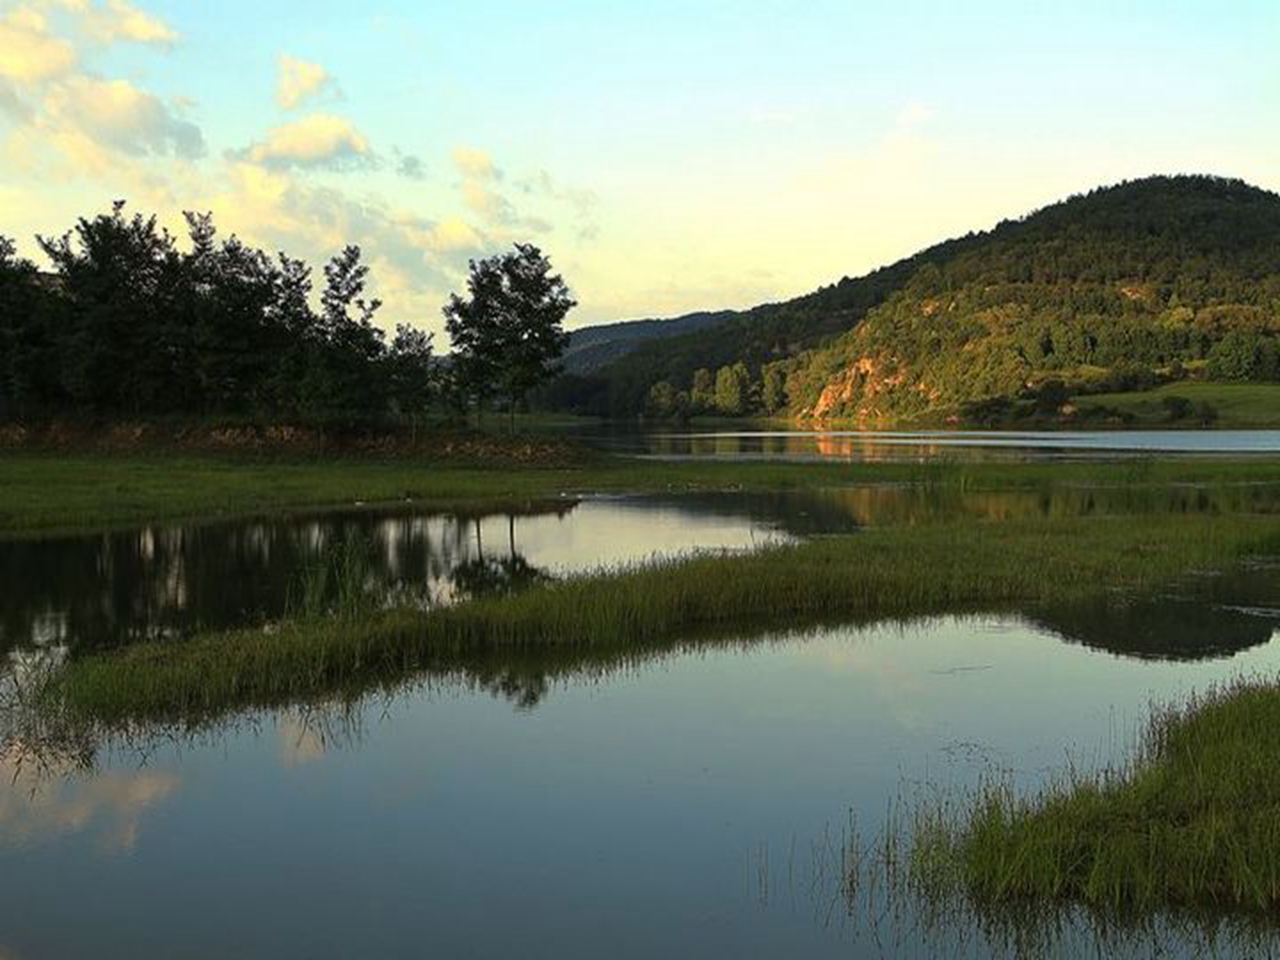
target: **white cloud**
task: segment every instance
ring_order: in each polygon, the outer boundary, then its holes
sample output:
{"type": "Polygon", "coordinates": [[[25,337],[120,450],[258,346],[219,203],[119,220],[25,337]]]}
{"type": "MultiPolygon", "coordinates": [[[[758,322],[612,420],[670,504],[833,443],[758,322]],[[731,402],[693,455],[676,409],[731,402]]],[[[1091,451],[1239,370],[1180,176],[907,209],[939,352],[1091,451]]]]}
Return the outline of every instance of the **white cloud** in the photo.
{"type": "Polygon", "coordinates": [[[277,103],[285,110],[293,110],[335,85],[333,78],[321,65],[283,54],[278,59],[278,76],[276,94],[277,103]]]}
{"type": "Polygon", "coordinates": [[[457,147],[453,153],[453,162],[458,171],[468,180],[483,181],[493,181],[502,179],[502,173],[495,165],[490,155],[482,150],[465,147],[457,147]]]}
{"type": "Polygon", "coordinates": [[[178,34],[162,20],[140,10],[125,0],[108,0],[104,7],[74,1],[65,5],[79,11],[84,30],[93,39],[101,43],[127,42],[165,46],[173,45],[179,38],[178,34]]]}
{"type": "Polygon", "coordinates": [[[69,73],[76,66],[77,54],[72,44],[52,34],[47,18],[43,14],[29,7],[19,7],[12,10],[0,23],[0,76],[21,85],[41,83],[69,73]]]}
{"type": "Polygon", "coordinates": [[[274,168],[300,167],[309,168],[350,169],[374,166],[377,162],[366,137],[347,119],[329,114],[317,114],[271,129],[264,141],[250,146],[244,154],[250,161],[274,168]]]}
{"type": "Polygon", "coordinates": [[[453,164],[462,177],[459,187],[460,196],[465,206],[479,217],[490,228],[496,231],[514,231],[524,233],[547,233],[553,228],[542,218],[521,214],[511,200],[498,189],[498,184],[504,179],[504,175],[487,152],[475,148],[459,147],[453,151],[453,164]]]}
{"type": "Polygon", "coordinates": [[[103,80],[84,75],[76,75],[59,84],[50,92],[43,105],[42,122],[82,133],[97,144],[111,147],[129,154],[171,155],[189,159],[201,156],[204,152],[204,139],[198,127],[174,114],[160,99],[125,80],[103,80]]]}
{"type": "Polygon", "coordinates": [[[20,845],[95,829],[103,845],[111,851],[126,852],[135,847],[143,818],[148,811],[164,802],[179,789],[180,779],[172,773],[144,771],[130,772],[105,771],[86,779],[76,779],[70,764],[55,763],[47,779],[32,766],[22,764],[16,749],[0,757],[0,779],[6,786],[0,793],[0,841],[20,845]]]}

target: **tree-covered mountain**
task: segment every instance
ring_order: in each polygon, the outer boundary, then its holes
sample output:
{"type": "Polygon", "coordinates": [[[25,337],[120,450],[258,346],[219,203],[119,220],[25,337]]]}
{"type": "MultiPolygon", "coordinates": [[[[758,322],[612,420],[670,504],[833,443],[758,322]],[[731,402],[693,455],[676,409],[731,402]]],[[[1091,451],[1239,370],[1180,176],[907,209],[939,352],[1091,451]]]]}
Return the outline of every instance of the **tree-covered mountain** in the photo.
{"type": "Polygon", "coordinates": [[[568,344],[561,359],[561,365],[566,372],[579,375],[588,375],[614,362],[649,341],[670,338],[706,330],[736,316],[736,311],[727,310],[715,312],[697,312],[674,318],[632,320],[588,326],[571,331],[568,344]]]}
{"type": "Polygon", "coordinates": [[[737,315],[712,330],[647,344],[563,390],[560,399],[597,412],[669,415],[704,412],[786,415],[809,420],[847,419],[870,423],[954,415],[981,418],[1018,399],[1056,412],[1073,391],[1132,389],[1181,378],[1246,381],[1280,381],[1280,196],[1238,181],[1202,176],[1155,177],[1094,190],[981,233],[942,243],[898,263],[785,303],[765,305],[737,315]]]}

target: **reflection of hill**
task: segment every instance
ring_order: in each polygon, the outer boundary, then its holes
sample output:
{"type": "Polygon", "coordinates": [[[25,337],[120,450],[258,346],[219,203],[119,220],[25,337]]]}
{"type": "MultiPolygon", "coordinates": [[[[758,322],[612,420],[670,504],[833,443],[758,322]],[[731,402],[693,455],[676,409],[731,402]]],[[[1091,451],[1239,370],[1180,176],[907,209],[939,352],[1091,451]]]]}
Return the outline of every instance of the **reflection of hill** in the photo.
{"type": "Polygon", "coordinates": [[[1121,602],[1104,600],[1038,611],[1026,617],[1030,623],[1054,633],[1069,641],[1122,656],[1145,659],[1186,661],[1224,657],[1267,642],[1280,624],[1280,616],[1265,616],[1208,602],[1161,597],[1149,600],[1121,602]]]}

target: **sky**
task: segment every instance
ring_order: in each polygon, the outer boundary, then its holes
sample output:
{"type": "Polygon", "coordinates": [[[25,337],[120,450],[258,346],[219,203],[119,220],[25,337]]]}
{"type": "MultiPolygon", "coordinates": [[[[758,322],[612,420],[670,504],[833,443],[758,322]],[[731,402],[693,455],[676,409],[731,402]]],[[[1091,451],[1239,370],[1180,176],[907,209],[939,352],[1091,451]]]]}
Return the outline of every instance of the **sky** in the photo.
{"type": "Polygon", "coordinates": [[[440,332],[442,302],[465,283],[467,262],[528,240],[546,251],[579,300],[568,326],[786,299],[1095,186],[1156,173],[1214,172],[1280,191],[1280,1],[1012,3],[653,0],[391,0],[354,3],[328,0],[0,0],[0,232],[39,262],[34,235],[57,235],[121,198],[182,234],[182,210],[212,211],[222,233],[321,264],[347,243],[359,243],[370,263],[384,327],[403,321],[440,332]]]}

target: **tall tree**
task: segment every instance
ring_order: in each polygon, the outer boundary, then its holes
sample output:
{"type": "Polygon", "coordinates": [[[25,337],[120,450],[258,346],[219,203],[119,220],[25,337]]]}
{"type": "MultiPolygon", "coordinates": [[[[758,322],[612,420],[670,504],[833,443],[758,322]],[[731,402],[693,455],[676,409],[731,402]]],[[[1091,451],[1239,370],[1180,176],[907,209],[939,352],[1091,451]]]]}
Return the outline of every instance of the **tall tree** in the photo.
{"type": "Polygon", "coordinates": [[[55,239],[37,238],[57,270],[70,306],[71,335],[67,344],[66,383],[73,398],[89,408],[122,410],[132,413],[181,407],[174,395],[181,387],[184,371],[174,371],[172,294],[179,260],[170,234],[158,228],[154,217],[125,217],[123,201],[113,204],[112,213],[78,221],[75,230],[55,239]]]}
{"type": "Polygon", "coordinates": [[[564,318],[576,303],[561,275],[552,273],[550,261],[536,246],[518,243],[512,251],[470,263],[467,298],[453,294],[444,309],[446,326],[453,345],[452,374],[461,393],[476,404],[478,412],[497,395],[506,399],[511,416],[530,391],[556,373],[554,364],[569,342],[562,326],[564,318]]]}
{"type": "Polygon", "coordinates": [[[742,415],[747,412],[750,404],[750,375],[744,363],[738,362],[720,368],[716,375],[715,388],[715,404],[720,413],[730,416],[742,415]]]}
{"type": "Polygon", "coordinates": [[[310,377],[311,405],[327,410],[366,413],[381,412],[385,407],[385,385],[376,375],[377,364],[385,351],[384,334],[373,323],[373,317],[381,306],[380,299],[367,300],[363,297],[369,269],[362,261],[360,247],[349,245],[324,266],[326,284],[321,296],[321,310],[317,326],[318,342],[310,377]]]}
{"type": "Polygon", "coordinates": [[[397,328],[386,357],[388,390],[391,402],[397,413],[411,418],[416,432],[417,418],[428,406],[433,399],[435,379],[432,336],[426,332],[401,324],[397,328]]]}
{"type": "Polygon", "coordinates": [[[17,256],[14,244],[6,237],[0,236],[0,417],[21,416],[58,400],[58,371],[59,357],[50,313],[51,299],[39,286],[36,270],[30,262],[17,256]]]}

